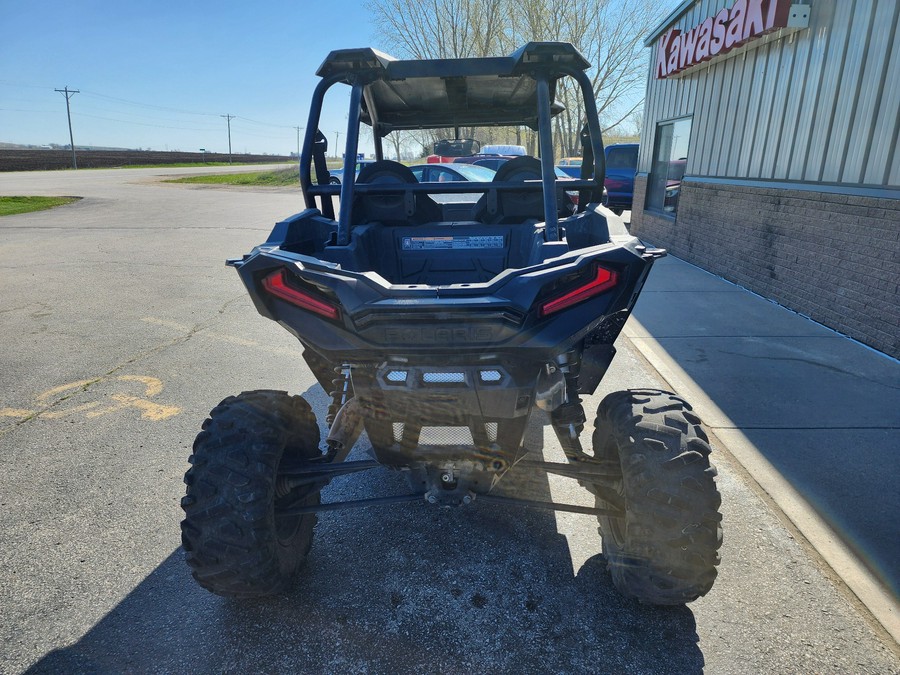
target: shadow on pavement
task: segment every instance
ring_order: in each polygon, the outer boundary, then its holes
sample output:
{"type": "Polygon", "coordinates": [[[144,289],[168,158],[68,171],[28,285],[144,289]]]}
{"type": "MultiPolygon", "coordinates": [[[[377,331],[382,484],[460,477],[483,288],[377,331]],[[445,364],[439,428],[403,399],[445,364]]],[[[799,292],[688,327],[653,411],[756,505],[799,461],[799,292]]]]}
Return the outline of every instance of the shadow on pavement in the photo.
{"type": "MultiPolygon", "coordinates": [[[[199,588],[192,580],[179,547],[83,637],[72,646],[49,653],[30,669],[30,673],[179,672],[303,672],[326,673],[387,672],[661,672],[700,673],[704,666],[694,615],[688,607],[656,608],[626,600],[613,589],[602,555],[593,555],[574,574],[567,537],[559,534],[554,514],[513,507],[475,504],[467,509],[442,510],[420,503],[321,514],[312,551],[295,587],[287,595],[264,601],[240,602],[219,598],[199,588]]],[[[324,491],[324,500],[349,499],[404,492],[405,480],[395,472],[379,470],[337,480],[324,491]]],[[[528,485],[526,498],[547,500],[551,497],[544,477],[528,485]]],[[[317,387],[304,395],[323,414],[327,398],[317,387]]],[[[533,424],[527,439],[540,448],[541,427],[533,424]]]]}
{"type": "Polygon", "coordinates": [[[703,419],[727,446],[748,441],[803,496],[896,596],[900,593],[900,548],[896,520],[900,507],[900,464],[897,460],[897,433],[900,428],[900,363],[786,309],[671,256],[655,265],[634,312],[639,323],[628,327],[628,336],[658,368],[671,360],[718,409],[703,419]]]}

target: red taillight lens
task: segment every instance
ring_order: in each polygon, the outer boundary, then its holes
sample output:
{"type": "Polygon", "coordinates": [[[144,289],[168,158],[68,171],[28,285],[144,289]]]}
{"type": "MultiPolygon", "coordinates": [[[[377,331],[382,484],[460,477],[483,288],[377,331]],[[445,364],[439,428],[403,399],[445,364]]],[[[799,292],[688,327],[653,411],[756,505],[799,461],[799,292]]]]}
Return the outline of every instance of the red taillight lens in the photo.
{"type": "Polygon", "coordinates": [[[286,281],[284,269],[280,269],[265,277],[262,283],[264,288],[271,294],[294,305],[329,319],[336,320],[340,317],[339,308],[308,293],[288,285],[286,281]]]}
{"type": "Polygon", "coordinates": [[[560,296],[543,303],[540,307],[539,316],[544,317],[572,306],[602,293],[615,286],[619,278],[615,271],[598,266],[594,277],[587,283],[560,296]]]}

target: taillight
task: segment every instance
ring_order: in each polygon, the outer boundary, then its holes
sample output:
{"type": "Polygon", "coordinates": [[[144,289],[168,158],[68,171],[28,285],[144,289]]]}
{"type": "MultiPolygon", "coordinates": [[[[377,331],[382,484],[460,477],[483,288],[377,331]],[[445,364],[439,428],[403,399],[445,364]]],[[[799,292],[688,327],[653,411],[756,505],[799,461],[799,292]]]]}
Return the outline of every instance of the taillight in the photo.
{"type": "Polygon", "coordinates": [[[265,289],[271,294],[296,306],[332,320],[337,320],[340,315],[340,309],[328,302],[318,298],[307,292],[288,285],[284,269],[279,269],[264,278],[262,284],[265,289]]]}
{"type": "Polygon", "coordinates": [[[618,276],[616,272],[597,265],[595,276],[590,281],[566,293],[541,304],[538,316],[544,317],[572,306],[607,291],[616,285],[618,281],[618,276]]]}

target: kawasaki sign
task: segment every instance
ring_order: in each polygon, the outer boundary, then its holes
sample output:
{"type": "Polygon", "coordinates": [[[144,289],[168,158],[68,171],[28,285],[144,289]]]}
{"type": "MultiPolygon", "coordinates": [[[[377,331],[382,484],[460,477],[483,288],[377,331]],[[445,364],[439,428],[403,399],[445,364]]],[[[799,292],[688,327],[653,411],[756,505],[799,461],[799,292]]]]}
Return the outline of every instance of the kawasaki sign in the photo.
{"type": "Polygon", "coordinates": [[[720,57],[754,39],[787,26],[792,0],[736,0],[730,9],[726,8],[684,32],[674,28],[665,33],[658,42],[655,69],[656,79],[663,79],[715,58],[720,57]]]}

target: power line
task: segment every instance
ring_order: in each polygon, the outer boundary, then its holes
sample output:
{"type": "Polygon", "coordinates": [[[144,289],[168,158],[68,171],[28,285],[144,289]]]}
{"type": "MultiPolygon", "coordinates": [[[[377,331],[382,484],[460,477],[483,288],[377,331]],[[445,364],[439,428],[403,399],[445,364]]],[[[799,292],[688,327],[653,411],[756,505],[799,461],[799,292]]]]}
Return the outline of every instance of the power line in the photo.
{"type": "Polygon", "coordinates": [[[238,119],[256,124],[281,128],[295,128],[290,125],[274,124],[272,123],[259,121],[240,116],[234,116],[238,119]]]}
{"type": "Polygon", "coordinates": [[[141,107],[185,114],[200,116],[206,116],[213,117],[217,114],[212,113],[192,111],[164,106],[133,101],[126,99],[88,91],[86,89],[85,95],[118,102],[141,107]]]}
{"type": "Polygon", "coordinates": [[[212,130],[209,128],[180,127],[147,123],[106,117],[102,116],[94,115],[82,112],[76,112],[75,116],[116,122],[126,124],[168,129],[187,131],[207,132],[212,130]]]}
{"type": "Polygon", "coordinates": [[[72,95],[81,92],[78,90],[68,90],[67,85],[63,90],[55,89],[55,92],[64,93],[66,100],[68,123],[72,153],[73,165],[73,169],[77,169],[77,161],[71,121],[70,100],[72,95]]]}
{"type": "Polygon", "coordinates": [[[58,113],[56,111],[42,110],[26,109],[4,108],[0,108],[0,111],[15,112],[41,113],[54,114],[58,113]]]}
{"type": "MultiPolygon", "coordinates": [[[[242,128],[241,133],[249,137],[272,140],[283,138],[275,133],[276,129],[286,130],[297,128],[292,125],[274,123],[233,114],[219,115],[209,112],[201,112],[176,107],[147,103],[87,90],[70,90],[67,86],[62,89],[53,89],[66,96],[70,143],[73,149],[73,167],[77,168],[77,158],[75,154],[73,126],[73,115],[76,119],[89,118],[129,125],[194,132],[212,131],[215,127],[203,128],[207,122],[198,118],[206,118],[212,124],[212,118],[217,116],[226,118],[228,128],[230,160],[233,160],[233,143],[231,138],[230,121],[238,118],[245,123],[269,128],[273,132],[269,134],[262,128],[259,133],[252,133],[242,128]],[[80,105],[76,111],[72,111],[70,103],[72,96],[77,93],[91,99],[107,101],[109,105],[80,105]],[[134,110],[128,111],[125,106],[147,109],[147,113],[143,115],[134,110]],[[193,120],[179,119],[174,115],[187,115],[194,116],[193,120]],[[120,117],[110,117],[102,113],[112,113],[120,117]],[[101,114],[91,114],[86,111],[95,111],[101,114]],[[144,120],[135,122],[134,117],[144,120]]],[[[26,87],[46,90],[51,87],[4,79],[0,79],[0,86],[26,87]]],[[[50,111],[2,107],[0,112],[42,113],[54,114],[50,111]]]]}

